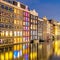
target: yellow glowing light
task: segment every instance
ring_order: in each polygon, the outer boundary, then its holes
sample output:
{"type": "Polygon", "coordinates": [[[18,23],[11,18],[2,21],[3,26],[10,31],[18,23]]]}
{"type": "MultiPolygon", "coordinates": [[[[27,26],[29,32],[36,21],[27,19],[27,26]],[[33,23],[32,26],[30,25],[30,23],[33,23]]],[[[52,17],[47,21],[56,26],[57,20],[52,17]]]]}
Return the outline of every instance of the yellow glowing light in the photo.
{"type": "Polygon", "coordinates": [[[55,54],[59,56],[60,54],[60,41],[58,40],[56,41],[55,42],[55,54]]]}
{"type": "Polygon", "coordinates": [[[1,60],[4,60],[4,55],[5,54],[1,53],[1,60]]]}
{"type": "Polygon", "coordinates": [[[9,59],[12,60],[13,56],[13,52],[11,51],[9,51],[9,59]]]}
{"type": "Polygon", "coordinates": [[[14,50],[16,50],[17,46],[15,44],[14,46],[14,50]]]}
{"type": "Polygon", "coordinates": [[[6,31],[6,36],[8,36],[8,31],[6,31]]]}
{"type": "Polygon", "coordinates": [[[33,59],[37,57],[37,53],[35,52],[31,53],[30,54],[30,58],[33,59]]]}
{"type": "Polygon", "coordinates": [[[4,31],[2,31],[1,34],[1,36],[4,36],[4,31]]]}
{"type": "Polygon", "coordinates": [[[8,60],[8,52],[5,52],[5,60],[8,60]]]}
{"type": "Polygon", "coordinates": [[[10,32],[10,36],[12,36],[13,35],[11,30],[10,32]]]}

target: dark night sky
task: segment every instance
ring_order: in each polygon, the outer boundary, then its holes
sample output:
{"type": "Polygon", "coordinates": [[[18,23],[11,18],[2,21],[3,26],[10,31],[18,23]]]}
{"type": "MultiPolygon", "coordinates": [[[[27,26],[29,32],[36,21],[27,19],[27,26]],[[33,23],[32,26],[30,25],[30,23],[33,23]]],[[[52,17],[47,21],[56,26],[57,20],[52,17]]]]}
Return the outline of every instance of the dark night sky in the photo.
{"type": "Polygon", "coordinates": [[[45,16],[49,19],[54,19],[58,21],[60,21],[60,0],[16,0],[22,2],[23,4],[28,5],[30,9],[34,9],[39,13],[39,17],[41,17],[41,19],[44,15],[45,16]]]}

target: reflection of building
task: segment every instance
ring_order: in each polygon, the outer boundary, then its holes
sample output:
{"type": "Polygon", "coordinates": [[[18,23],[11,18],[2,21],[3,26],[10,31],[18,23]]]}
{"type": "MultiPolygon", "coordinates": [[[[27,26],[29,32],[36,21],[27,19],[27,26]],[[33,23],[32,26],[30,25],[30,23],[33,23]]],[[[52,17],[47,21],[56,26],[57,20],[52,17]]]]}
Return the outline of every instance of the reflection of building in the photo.
{"type": "Polygon", "coordinates": [[[58,24],[57,22],[56,33],[57,40],[60,40],[60,21],[58,24]]]}
{"type": "Polygon", "coordinates": [[[31,21],[30,19],[30,24],[31,36],[31,40],[38,39],[38,14],[35,10],[32,10],[30,11],[31,15],[31,19],[30,17],[31,21]]]}

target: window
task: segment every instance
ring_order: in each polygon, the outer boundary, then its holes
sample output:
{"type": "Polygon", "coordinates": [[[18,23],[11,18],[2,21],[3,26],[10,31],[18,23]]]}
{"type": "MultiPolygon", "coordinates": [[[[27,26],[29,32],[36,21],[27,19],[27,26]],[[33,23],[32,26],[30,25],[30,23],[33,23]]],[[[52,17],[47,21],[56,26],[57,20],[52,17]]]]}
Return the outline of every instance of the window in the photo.
{"type": "Polygon", "coordinates": [[[26,16],[28,17],[28,12],[26,12],[26,16]]]}
{"type": "Polygon", "coordinates": [[[2,31],[1,34],[1,36],[4,36],[4,31],[2,31]]]}
{"type": "Polygon", "coordinates": [[[20,39],[20,42],[22,42],[22,37],[18,38],[20,39]]]}
{"type": "Polygon", "coordinates": [[[25,9],[26,8],[25,5],[21,4],[20,3],[21,8],[25,9]]]}
{"type": "Polygon", "coordinates": [[[5,5],[5,9],[8,10],[8,7],[6,6],[5,5]]]}
{"type": "Polygon", "coordinates": [[[19,20],[17,20],[17,24],[19,24],[19,20]]]}
{"type": "Polygon", "coordinates": [[[20,31],[19,36],[22,36],[22,31],[20,31]]]}
{"type": "Polygon", "coordinates": [[[8,31],[6,31],[6,36],[8,36],[8,31]]]}
{"type": "Polygon", "coordinates": [[[17,13],[17,9],[14,9],[14,13],[17,13]]]}
{"type": "Polygon", "coordinates": [[[9,8],[9,11],[13,11],[13,9],[11,8],[9,8]]]}
{"type": "Polygon", "coordinates": [[[4,24],[0,24],[0,28],[4,28],[4,24]]]}
{"type": "Polygon", "coordinates": [[[23,36],[25,36],[25,30],[23,33],[23,36]]]}
{"type": "Polygon", "coordinates": [[[26,26],[29,26],[29,22],[26,22],[26,26]]]}
{"type": "Polygon", "coordinates": [[[14,20],[14,24],[18,23],[16,22],[18,21],[14,20]]]}
{"type": "Polygon", "coordinates": [[[14,35],[13,34],[11,30],[10,32],[10,36],[14,35]]]}
{"type": "Polygon", "coordinates": [[[14,36],[17,36],[17,34],[15,30],[14,32],[14,36]]]}
{"type": "Polygon", "coordinates": [[[4,9],[4,5],[0,5],[2,6],[0,7],[4,9]]]}
{"type": "Polygon", "coordinates": [[[17,10],[17,14],[20,14],[20,12],[21,11],[17,10]]]}
{"type": "Polygon", "coordinates": [[[19,31],[17,31],[17,35],[19,36],[19,31]]]}
{"type": "Polygon", "coordinates": [[[23,22],[23,25],[25,25],[25,22],[23,22]]]}
{"type": "Polygon", "coordinates": [[[16,5],[17,7],[17,2],[15,1],[13,1],[13,5],[16,5]]]}
{"type": "Polygon", "coordinates": [[[16,43],[16,38],[14,38],[14,43],[16,43]]]}
{"type": "Polygon", "coordinates": [[[23,42],[25,42],[25,37],[23,37],[23,42]]]}

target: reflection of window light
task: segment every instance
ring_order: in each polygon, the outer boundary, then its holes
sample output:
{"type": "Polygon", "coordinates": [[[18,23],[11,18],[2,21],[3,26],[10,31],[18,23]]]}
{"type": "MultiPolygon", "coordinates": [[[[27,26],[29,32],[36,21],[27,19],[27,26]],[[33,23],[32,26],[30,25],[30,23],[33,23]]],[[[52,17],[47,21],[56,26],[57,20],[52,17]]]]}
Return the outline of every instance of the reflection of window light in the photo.
{"type": "Polygon", "coordinates": [[[22,50],[20,50],[19,54],[20,52],[20,56],[22,56],[22,50]]]}
{"type": "Polygon", "coordinates": [[[17,58],[18,56],[18,51],[14,51],[14,58],[17,58]]]}
{"type": "Polygon", "coordinates": [[[28,58],[28,54],[26,54],[24,55],[25,59],[26,60],[30,60],[28,58]]]}
{"type": "Polygon", "coordinates": [[[8,31],[6,31],[6,36],[8,36],[8,31]]]}

